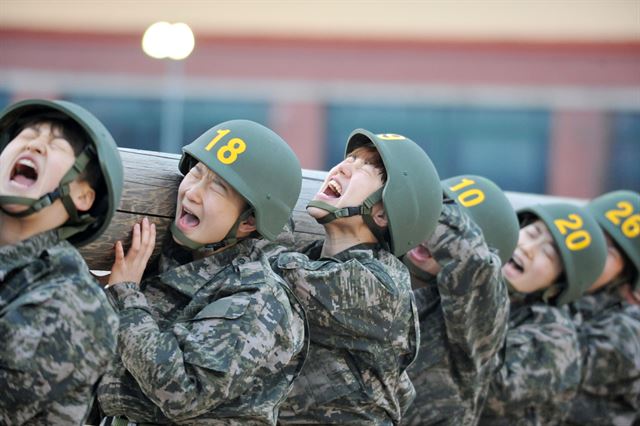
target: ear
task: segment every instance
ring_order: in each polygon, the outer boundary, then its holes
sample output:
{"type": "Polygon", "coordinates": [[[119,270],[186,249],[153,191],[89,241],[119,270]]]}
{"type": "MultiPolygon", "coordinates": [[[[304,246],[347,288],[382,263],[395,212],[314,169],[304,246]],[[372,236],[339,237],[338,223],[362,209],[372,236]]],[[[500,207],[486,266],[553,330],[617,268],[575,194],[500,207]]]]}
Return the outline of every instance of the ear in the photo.
{"type": "Polygon", "coordinates": [[[388,219],[382,203],[378,203],[372,207],[372,217],[377,226],[385,229],[388,225],[388,219]]]}
{"type": "Polygon", "coordinates": [[[91,187],[87,181],[80,181],[74,180],[69,184],[70,188],[70,195],[77,210],[80,211],[88,211],[92,206],[95,200],[95,190],[91,187]]]}
{"type": "Polygon", "coordinates": [[[241,222],[240,223],[238,227],[238,236],[244,236],[248,235],[256,230],[256,226],[255,219],[254,215],[250,215],[247,219],[241,222]]]}

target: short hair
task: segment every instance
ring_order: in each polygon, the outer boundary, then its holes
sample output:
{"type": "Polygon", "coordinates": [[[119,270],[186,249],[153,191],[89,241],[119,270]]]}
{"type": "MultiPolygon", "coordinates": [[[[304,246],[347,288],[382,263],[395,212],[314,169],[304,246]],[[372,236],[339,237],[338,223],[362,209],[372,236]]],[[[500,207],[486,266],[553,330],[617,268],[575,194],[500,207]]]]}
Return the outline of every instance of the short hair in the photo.
{"type": "Polygon", "coordinates": [[[385,184],[387,180],[387,174],[386,169],[381,156],[376,147],[371,143],[367,143],[356,148],[347,155],[359,156],[366,159],[369,164],[373,165],[374,168],[380,172],[383,184],[385,184]]]}

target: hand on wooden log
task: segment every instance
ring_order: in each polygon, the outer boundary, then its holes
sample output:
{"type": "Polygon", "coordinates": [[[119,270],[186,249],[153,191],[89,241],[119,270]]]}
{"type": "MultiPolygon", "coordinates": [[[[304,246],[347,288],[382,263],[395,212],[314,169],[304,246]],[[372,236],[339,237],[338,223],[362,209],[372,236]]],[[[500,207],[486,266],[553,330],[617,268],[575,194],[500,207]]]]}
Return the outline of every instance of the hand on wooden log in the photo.
{"type": "Polygon", "coordinates": [[[156,231],[155,224],[150,224],[146,216],[140,223],[136,223],[133,227],[133,232],[131,246],[125,255],[122,241],[117,241],[115,245],[115,261],[111,269],[111,273],[109,277],[108,285],[124,282],[133,282],[139,285],[146,267],[155,246],[156,236],[156,231]]]}

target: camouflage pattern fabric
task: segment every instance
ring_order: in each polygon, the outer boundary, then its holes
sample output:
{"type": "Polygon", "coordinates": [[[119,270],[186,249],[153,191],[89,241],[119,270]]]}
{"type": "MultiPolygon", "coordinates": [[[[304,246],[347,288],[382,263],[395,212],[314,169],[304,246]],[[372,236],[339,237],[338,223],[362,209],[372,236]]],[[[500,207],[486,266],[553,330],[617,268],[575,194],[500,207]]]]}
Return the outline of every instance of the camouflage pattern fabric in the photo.
{"type": "Polygon", "coordinates": [[[523,304],[511,295],[511,310],[504,357],[504,364],[494,376],[490,386],[488,398],[480,421],[480,425],[550,425],[559,424],[568,411],[570,403],[576,393],[580,381],[581,369],[581,359],[576,328],[572,321],[567,307],[558,308],[541,303],[523,304]]]}
{"type": "Polygon", "coordinates": [[[278,258],[276,270],[289,282],[306,310],[310,329],[311,343],[308,359],[281,410],[279,420],[280,424],[399,424],[402,414],[416,395],[405,371],[415,357],[419,338],[419,326],[407,268],[395,257],[375,244],[361,244],[344,251],[331,258],[319,258],[323,241],[317,241],[301,253],[284,253],[278,258]]]}
{"type": "Polygon", "coordinates": [[[305,318],[302,308],[286,285],[271,269],[264,253],[278,253],[274,246],[248,238],[231,247],[198,260],[184,258],[186,251],[174,246],[166,251],[161,264],[164,272],[144,280],[142,292],[132,283],[117,284],[107,289],[120,314],[119,353],[120,359],[99,385],[98,395],[101,408],[107,416],[122,416],[139,423],[170,424],[221,424],[230,425],[275,424],[280,403],[285,397],[306,356],[305,318]]]}
{"type": "Polygon", "coordinates": [[[0,247],[0,362],[0,425],[81,425],[88,415],[96,384],[115,354],[118,319],[102,290],[90,274],[85,262],[75,248],[66,241],[59,241],[55,231],[48,231],[16,244],[0,247]]]}
{"type": "Polygon", "coordinates": [[[416,399],[403,420],[403,424],[420,425],[472,425],[476,423],[488,390],[489,383],[500,362],[499,351],[504,346],[509,314],[509,298],[506,286],[502,279],[500,258],[487,247],[481,229],[455,204],[445,204],[435,231],[427,244],[433,258],[443,267],[436,277],[414,267],[410,269],[419,314],[421,341],[417,359],[408,369],[409,376],[415,387],[416,399]]]}
{"type": "Polygon", "coordinates": [[[640,424],[640,307],[622,302],[617,293],[617,287],[611,292],[605,289],[595,294],[584,296],[572,305],[576,312],[573,320],[577,323],[583,360],[582,381],[578,394],[574,400],[566,423],[578,425],[603,425],[607,424],[619,426],[640,424]]]}

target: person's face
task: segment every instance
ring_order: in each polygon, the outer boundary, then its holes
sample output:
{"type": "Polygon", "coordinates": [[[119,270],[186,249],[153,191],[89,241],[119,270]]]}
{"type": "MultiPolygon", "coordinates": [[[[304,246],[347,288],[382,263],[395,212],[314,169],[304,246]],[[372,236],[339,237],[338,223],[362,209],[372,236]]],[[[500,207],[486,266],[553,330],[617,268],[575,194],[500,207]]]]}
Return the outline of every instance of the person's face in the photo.
{"type": "Polygon", "coordinates": [[[175,223],[178,228],[192,241],[203,244],[215,243],[222,241],[246,206],[244,198],[222,178],[209,169],[202,163],[198,162],[183,179],[179,187],[175,223]]]}
{"type": "Polygon", "coordinates": [[[621,274],[624,268],[624,258],[618,249],[614,244],[610,236],[605,232],[605,236],[607,244],[607,256],[605,266],[601,274],[594,284],[589,287],[588,293],[592,293],[596,291],[612,281],[620,274],[621,274]]]}
{"type": "MultiPolygon", "coordinates": [[[[330,170],[319,192],[314,196],[313,200],[322,201],[337,208],[360,206],[367,197],[383,186],[382,173],[370,161],[376,153],[368,150],[356,150],[341,162],[330,170]]],[[[315,218],[321,218],[327,215],[327,211],[312,207],[308,207],[309,214],[315,218]]]]}
{"type": "MultiPolygon", "coordinates": [[[[59,184],[62,178],[75,162],[75,155],[71,144],[64,138],[59,130],[51,127],[50,123],[38,123],[25,128],[12,140],[8,144],[0,155],[0,194],[7,196],[18,196],[36,199],[54,190],[59,184]]],[[[19,212],[25,210],[28,206],[18,205],[7,205],[3,208],[13,212],[19,212]]]]}
{"type": "Polygon", "coordinates": [[[531,293],[551,286],[559,277],[563,270],[563,265],[558,250],[546,225],[541,220],[537,220],[532,223],[520,229],[517,246],[511,258],[502,268],[503,275],[518,292],[525,293],[531,293]]]}
{"type": "Polygon", "coordinates": [[[406,255],[410,262],[419,269],[428,273],[435,276],[440,272],[441,266],[435,261],[426,245],[427,241],[424,241],[423,243],[412,249],[408,251],[406,255]]]}

